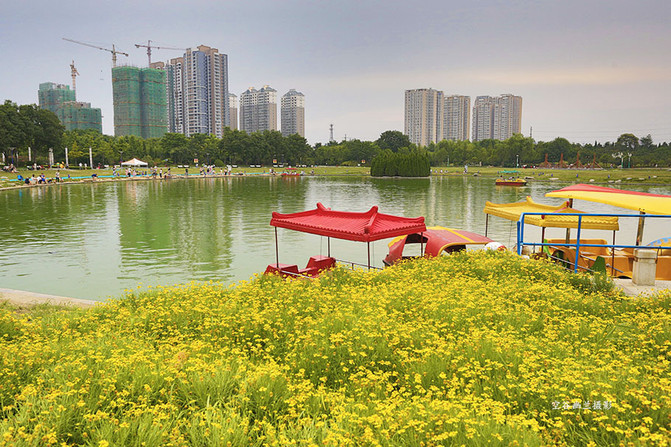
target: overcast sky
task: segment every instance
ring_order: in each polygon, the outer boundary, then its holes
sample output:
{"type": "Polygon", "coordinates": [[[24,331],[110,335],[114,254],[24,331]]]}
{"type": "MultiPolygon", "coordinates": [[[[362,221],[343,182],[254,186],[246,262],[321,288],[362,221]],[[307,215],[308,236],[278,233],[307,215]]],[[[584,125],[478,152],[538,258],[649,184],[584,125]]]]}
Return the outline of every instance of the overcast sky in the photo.
{"type": "MultiPolygon", "coordinates": [[[[119,56],[119,63],[147,66],[146,50],[133,45],[151,40],[155,45],[182,48],[207,45],[229,55],[229,90],[238,96],[247,88],[269,85],[278,91],[278,98],[292,87],[306,95],[306,137],[310,143],[329,141],[329,124],[334,123],[335,140],[356,138],[375,141],[381,132],[392,129],[403,131],[404,90],[428,87],[470,97],[511,93],[523,97],[522,131],[527,137],[532,126],[535,140],[548,141],[560,135],[574,142],[612,141],[627,131],[641,137],[651,133],[654,142],[671,141],[671,0],[556,0],[479,0],[383,1],[349,0],[330,1],[284,0],[207,1],[172,2],[164,0],[64,1],[0,0],[0,100],[37,104],[37,89],[41,82],[71,83],[70,64],[73,59],[80,75],[77,79],[77,99],[102,108],[104,133],[113,134],[113,118],[110,53],[63,41],[64,37],[109,47],[113,44],[130,57],[119,56]]],[[[164,60],[182,55],[179,51],[155,50],[151,60],[164,60]]]]}

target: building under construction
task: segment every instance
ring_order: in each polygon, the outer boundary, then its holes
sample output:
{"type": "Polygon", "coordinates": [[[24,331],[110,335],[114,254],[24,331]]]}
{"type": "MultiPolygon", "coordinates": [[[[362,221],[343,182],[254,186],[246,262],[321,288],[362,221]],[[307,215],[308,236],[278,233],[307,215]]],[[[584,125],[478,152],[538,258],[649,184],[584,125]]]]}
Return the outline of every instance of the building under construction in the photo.
{"type": "Polygon", "coordinates": [[[114,122],[115,136],[135,135],[144,138],[161,138],[167,131],[167,108],[166,75],[164,71],[152,68],[141,68],[129,66],[112,68],[114,122]]]}
{"type": "Polygon", "coordinates": [[[76,101],[75,91],[70,89],[69,85],[57,84],[49,82],[40,84],[38,92],[38,99],[40,108],[49,110],[56,114],[66,130],[83,129],[81,130],[92,129],[102,133],[102,118],[101,109],[91,107],[90,103],[76,101]]]}

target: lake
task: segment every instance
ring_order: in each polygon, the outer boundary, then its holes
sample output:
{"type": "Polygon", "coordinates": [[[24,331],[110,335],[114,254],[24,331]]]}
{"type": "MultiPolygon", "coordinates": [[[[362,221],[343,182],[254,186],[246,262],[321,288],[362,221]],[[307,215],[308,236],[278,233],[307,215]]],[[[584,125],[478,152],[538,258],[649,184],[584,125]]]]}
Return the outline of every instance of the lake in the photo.
{"type": "MultiPolygon", "coordinates": [[[[359,177],[309,177],[295,178],[230,177],[86,183],[0,191],[0,227],[3,231],[3,242],[0,251],[0,287],[79,298],[100,300],[121,295],[127,289],[160,285],[166,286],[193,281],[220,281],[227,283],[248,279],[275,261],[274,231],[269,222],[273,211],[288,213],[315,208],[318,201],[335,210],[364,211],[377,204],[380,212],[410,217],[425,216],[427,225],[440,225],[485,233],[484,205],[487,200],[499,203],[521,201],[528,195],[541,203],[560,204],[563,200],[544,198],[545,193],[566,185],[555,183],[533,183],[525,187],[495,187],[493,178],[473,177],[434,177],[430,179],[375,179],[359,177]]],[[[280,262],[304,266],[311,254],[326,254],[326,238],[279,229],[280,262]]],[[[331,251],[336,258],[365,263],[367,256],[365,243],[331,240],[331,251]]],[[[489,236],[511,248],[517,242],[514,222],[492,217],[489,224],[489,236]]],[[[651,219],[646,225],[645,242],[670,235],[667,221],[651,219]]],[[[637,220],[621,221],[618,243],[633,243],[637,220]]],[[[576,202],[575,207],[584,211],[634,213],[630,211],[588,202],[576,202]]],[[[375,265],[381,267],[389,240],[372,243],[371,255],[375,265]]],[[[671,193],[668,186],[636,186],[635,190],[665,194],[671,193]]],[[[539,233],[528,227],[531,233],[525,240],[539,240],[539,233]]],[[[547,232],[547,237],[560,237],[564,231],[547,232]]]]}

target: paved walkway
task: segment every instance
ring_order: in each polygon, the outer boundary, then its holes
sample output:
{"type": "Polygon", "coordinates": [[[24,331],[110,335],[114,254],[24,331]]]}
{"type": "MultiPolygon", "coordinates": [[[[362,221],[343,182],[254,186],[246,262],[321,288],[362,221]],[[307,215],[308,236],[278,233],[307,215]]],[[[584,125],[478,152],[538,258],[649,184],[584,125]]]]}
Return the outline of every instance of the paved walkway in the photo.
{"type": "Polygon", "coordinates": [[[667,289],[671,289],[671,281],[665,281],[657,280],[654,286],[643,286],[634,284],[631,279],[618,279],[612,279],[616,286],[623,290],[627,296],[634,296],[642,294],[649,295],[662,290],[667,289]]]}
{"type": "Polygon", "coordinates": [[[0,302],[7,301],[14,305],[24,306],[38,304],[67,305],[85,308],[93,307],[101,302],[95,301],[57,296],[31,292],[0,288],[0,302]]]}

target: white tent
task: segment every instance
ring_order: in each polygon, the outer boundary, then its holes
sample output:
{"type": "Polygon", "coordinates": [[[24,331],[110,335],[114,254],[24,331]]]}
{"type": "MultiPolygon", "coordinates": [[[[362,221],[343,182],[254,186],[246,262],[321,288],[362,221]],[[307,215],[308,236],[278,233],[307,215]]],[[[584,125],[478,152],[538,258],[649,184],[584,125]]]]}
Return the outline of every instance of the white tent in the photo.
{"type": "Polygon", "coordinates": [[[122,166],[139,167],[147,167],[148,163],[142,161],[135,158],[132,159],[121,163],[122,166]]]}

